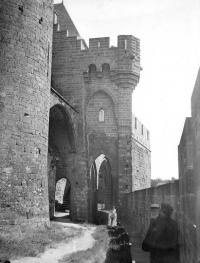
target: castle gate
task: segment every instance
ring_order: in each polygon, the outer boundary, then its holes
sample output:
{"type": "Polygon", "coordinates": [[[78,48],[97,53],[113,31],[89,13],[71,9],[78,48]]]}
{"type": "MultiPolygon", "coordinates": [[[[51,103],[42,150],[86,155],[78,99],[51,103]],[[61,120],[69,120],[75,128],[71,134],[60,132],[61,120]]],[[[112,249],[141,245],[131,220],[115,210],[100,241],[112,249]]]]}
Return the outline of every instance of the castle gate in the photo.
{"type": "Polygon", "coordinates": [[[75,138],[74,123],[75,117],[77,114],[74,108],[66,103],[62,96],[59,94],[52,88],[51,99],[51,106],[49,114],[49,134],[48,157],[48,180],[49,202],[49,211],[50,219],[53,219],[54,215],[55,207],[55,201],[56,185],[59,180],[66,179],[67,181],[64,186],[60,187],[65,189],[65,193],[62,193],[66,196],[63,196],[64,200],[68,202],[67,208],[69,208],[73,212],[75,207],[73,202],[74,198],[73,194],[73,190],[74,182],[71,186],[71,181],[73,182],[74,178],[73,177],[74,163],[76,151],[75,138]]]}

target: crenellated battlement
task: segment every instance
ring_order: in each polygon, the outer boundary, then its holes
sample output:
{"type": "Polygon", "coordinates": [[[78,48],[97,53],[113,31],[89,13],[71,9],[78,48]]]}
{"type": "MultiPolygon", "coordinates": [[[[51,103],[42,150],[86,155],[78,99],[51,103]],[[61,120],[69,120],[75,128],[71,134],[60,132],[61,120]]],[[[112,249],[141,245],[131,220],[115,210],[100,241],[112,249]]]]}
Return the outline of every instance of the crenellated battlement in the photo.
{"type": "Polygon", "coordinates": [[[89,68],[91,64],[95,64],[97,71],[96,76],[101,77],[102,75],[102,65],[106,63],[109,64],[111,74],[110,75],[112,80],[119,84],[123,86],[127,86],[128,81],[128,86],[133,84],[135,86],[138,84],[141,67],[140,64],[140,40],[132,35],[122,35],[118,36],[118,47],[110,47],[110,37],[96,38],[89,38],[89,49],[88,47],[83,39],[78,36],[68,36],[67,30],[59,31],[59,26],[55,23],[54,28],[53,42],[55,47],[55,53],[63,51],[65,48],[65,56],[73,51],[73,59],[84,61],[83,70],[84,77],[86,84],[89,79],[89,68]]]}
{"type": "Polygon", "coordinates": [[[108,37],[105,37],[101,38],[90,38],[89,41],[89,48],[95,50],[101,49],[104,48],[110,48],[110,38],[108,37]]]}
{"type": "Polygon", "coordinates": [[[118,37],[118,48],[121,52],[125,53],[129,53],[133,55],[131,58],[131,59],[140,60],[140,40],[137,38],[131,35],[121,35],[119,36],[118,37]]]}
{"type": "Polygon", "coordinates": [[[110,37],[89,38],[89,47],[80,36],[76,28],[70,18],[68,13],[64,10],[63,5],[58,5],[56,8],[56,12],[54,15],[53,38],[53,56],[61,58],[55,63],[57,63],[56,67],[59,68],[59,64],[62,64],[64,59],[70,64],[76,62],[82,70],[85,83],[90,83],[92,73],[92,79],[96,78],[100,80],[105,74],[105,69],[103,69],[103,65],[108,64],[106,71],[111,81],[117,85],[125,88],[129,87],[134,89],[139,81],[141,68],[140,63],[140,40],[132,35],[122,35],[118,36],[116,47],[110,46],[110,37]],[[94,72],[90,73],[90,68],[94,63],[94,72]]]}
{"type": "Polygon", "coordinates": [[[148,149],[150,150],[150,133],[149,131],[137,117],[132,114],[132,135],[134,139],[143,145],[148,149]]]}
{"type": "Polygon", "coordinates": [[[131,35],[121,35],[119,36],[118,37],[118,46],[116,47],[110,47],[110,39],[109,37],[97,38],[90,38],[89,41],[89,49],[98,51],[104,48],[111,48],[111,49],[115,48],[124,53],[132,53],[134,54],[134,58],[139,60],[140,58],[140,40],[137,38],[131,35]]]}
{"type": "MultiPolygon", "coordinates": [[[[81,40],[84,42],[84,47],[90,52],[98,52],[103,50],[104,49],[110,49],[111,51],[116,50],[118,50],[118,53],[123,56],[124,54],[130,55],[130,59],[140,60],[140,40],[137,38],[131,35],[122,35],[118,36],[118,43],[117,47],[110,47],[110,37],[92,38],[89,39],[89,49],[87,46],[85,42],[79,35],[75,36],[69,36],[68,31],[69,30],[64,30],[60,31],[60,27],[58,23],[54,25],[53,29],[54,33],[54,37],[56,35],[62,37],[60,38],[65,38],[72,42],[74,41],[81,40]]],[[[78,46],[80,46],[80,50],[82,50],[81,45],[78,46]]]]}
{"type": "Polygon", "coordinates": [[[78,36],[69,36],[68,34],[68,30],[64,30],[60,31],[59,28],[59,24],[54,24],[53,29],[53,31],[54,41],[59,40],[59,41],[62,40],[62,43],[61,41],[60,46],[66,46],[64,45],[69,44],[69,49],[76,49],[78,51],[88,49],[88,48],[84,40],[78,36]]]}

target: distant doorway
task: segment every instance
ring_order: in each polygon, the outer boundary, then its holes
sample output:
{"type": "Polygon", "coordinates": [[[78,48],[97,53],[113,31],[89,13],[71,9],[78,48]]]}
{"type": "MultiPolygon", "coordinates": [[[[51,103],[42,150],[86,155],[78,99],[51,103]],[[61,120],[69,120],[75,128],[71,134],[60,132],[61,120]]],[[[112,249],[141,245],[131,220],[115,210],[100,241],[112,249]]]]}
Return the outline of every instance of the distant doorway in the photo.
{"type": "Polygon", "coordinates": [[[90,170],[91,186],[93,189],[91,199],[93,200],[93,204],[92,207],[93,214],[97,211],[104,210],[108,210],[112,208],[112,180],[111,169],[109,161],[107,157],[103,154],[102,154],[97,157],[92,165],[90,170]]]}
{"type": "Polygon", "coordinates": [[[69,216],[70,218],[70,199],[71,189],[71,185],[68,179],[64,178],[61,179],[57,181],[59,182],[56,183],[55,196],[55,210],[54,217],[63,216],[69,216]]]}
{"type": "Polygon", "coordinates": [[[75,150],[75,145],[73,124],[70,115],[64,106],[57,104],[50,109],[49,120],[48,161],[48,179],[49,201],[49,212],[50,220],[54,220],[54,218],[57,212],[62,213],[67,213],[70,217],[70,203],[71,185],[67,177],[65,177],[68,172],[67,170],[69,157],[71,157],[69,152],[75,150]]]}
{"type": "Polygon", "coordinates": [[[95,162],[97,170],[97,210],[108,210],[112,208],[112,180],[111,169],[110,164],[108,159],[105,155],[101,154],[100,156],[96,158],[95,162]]]}

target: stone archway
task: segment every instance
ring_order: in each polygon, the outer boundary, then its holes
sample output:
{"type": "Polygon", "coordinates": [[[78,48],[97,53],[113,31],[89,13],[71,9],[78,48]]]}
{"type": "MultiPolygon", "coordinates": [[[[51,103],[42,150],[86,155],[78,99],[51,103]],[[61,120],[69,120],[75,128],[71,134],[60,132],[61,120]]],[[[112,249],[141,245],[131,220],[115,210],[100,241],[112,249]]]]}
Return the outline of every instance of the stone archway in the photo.
{"type": "Polygon", "coordinates": [[[55,195],[55,212],[60,212],[67,213],[70,217],[70,200],[71,188],[71,184],[69,180],[65,178],[61,178],[63,179],[59,179],[56,184],[55,195]]]}
{"type": "MultiPolygon", "coordinates": [[[[64,106],[58,104],[53,106],[50,110],[49,123],[49,136],[48,159],[48,178],[49,200],[49,209],[50,219],[54,218],[55,205],[55,201],[56,183],[58,180],[63,178],[68,179],[68,163],[72,157],[70,153],[73,149],[75,144],[74,139],[74,134],[73,127],[68,114],[64,106]]],[[[71,192],[71,186],[70,189],[71,192]]]]}
{"type": "Polygon", "coordinates": [[[95,161],[97,168],[97,210],[105,209],[106,210],[110,210],[112,207],[112,201],[113,203],[112,196],[112,180],[111,169],[110,164],[108,159],[105,155],[101,154],[95,161]]]}
{"type": "Polygon", "coordinates": [[[90,193],[89,195],[90,205],[89,205],[91,213],[91,217],[90,221],[94,221],[95,215],[98,211],[109,210],[112,208],[113,202],[113,187],[111,168],[109,160],[104,154],[100,154],[95,160],[91,166],[90,171],[90,193]]]}

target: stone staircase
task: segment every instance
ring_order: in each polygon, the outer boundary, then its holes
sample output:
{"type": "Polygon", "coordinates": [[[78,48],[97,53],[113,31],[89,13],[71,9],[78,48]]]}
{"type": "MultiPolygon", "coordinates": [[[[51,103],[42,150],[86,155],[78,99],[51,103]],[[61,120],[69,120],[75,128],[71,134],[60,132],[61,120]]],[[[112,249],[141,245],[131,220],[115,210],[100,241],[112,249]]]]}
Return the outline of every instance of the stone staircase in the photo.
{"type": "Polygon", "coordinates": [[[64,200],[62,205],[61,206],[61,211],[71,210],[70,209],[70,198],[66,198],[68,199],[64,200]]]}

